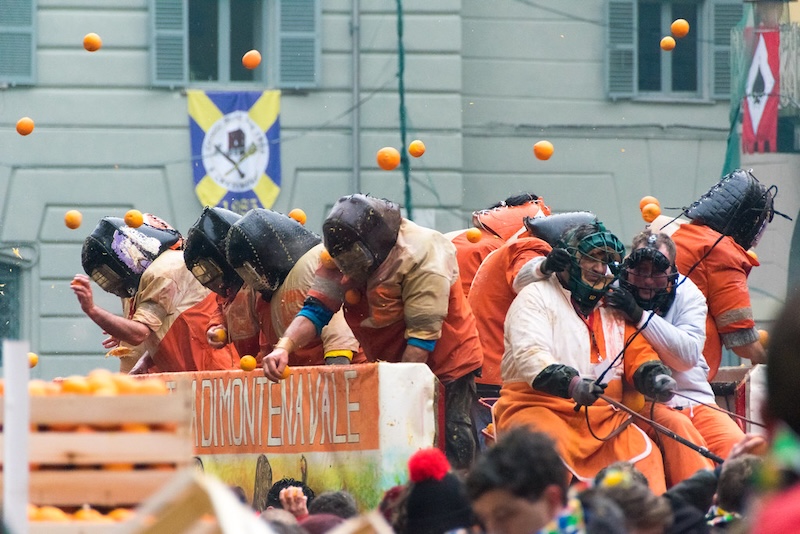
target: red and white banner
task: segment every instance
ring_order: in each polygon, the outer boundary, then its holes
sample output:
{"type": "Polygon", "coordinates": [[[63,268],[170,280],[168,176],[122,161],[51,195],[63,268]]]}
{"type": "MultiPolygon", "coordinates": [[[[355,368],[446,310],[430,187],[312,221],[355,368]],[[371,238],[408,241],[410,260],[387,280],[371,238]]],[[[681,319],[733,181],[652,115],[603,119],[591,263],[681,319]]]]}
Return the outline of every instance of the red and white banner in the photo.
{"type": "Polygon", "coordinates": [[[748,41],[754,36],[755,43],[753,56],[746,83],[743,110],[742,151],[746,153],[777,151],[777,126],[778,118],[780,62],[779,53],[780,34],[778,29],[756,30],[748,29],[745,34],[748,41]]]}

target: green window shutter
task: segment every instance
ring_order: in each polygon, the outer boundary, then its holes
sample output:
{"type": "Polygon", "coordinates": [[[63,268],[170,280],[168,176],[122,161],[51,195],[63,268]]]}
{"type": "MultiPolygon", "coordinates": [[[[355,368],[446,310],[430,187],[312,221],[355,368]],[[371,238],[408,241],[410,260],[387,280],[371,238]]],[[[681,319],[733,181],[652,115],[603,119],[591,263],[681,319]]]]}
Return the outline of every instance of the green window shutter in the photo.
{"type": "Polygon", "coordinates": [[[187,62],[188,39],[187,23],[188,11],[187,0],[150,0],[151,14],[151,69],[152,85],[157,86],[166,86],[170,87],[186,85],[188,80],[187,71],[187,62]]]}
{"type": "Polygon", "coordinates": [[[636,91],[636,0],[608,0],[607,7],[608,26],[606,64],[606,79],[608,96],[613,99],[633,97],[636,91]]]}
{"type": "Polygon", "coordinates": [[[36,65],[36,0],[0,0],[0,82],[13,85],[18,84],[32,85],[35,81],[36,65]]]}
{"type": "Polygon", "coordinates": [[[732,47],[731,42],[732,38],[731,31],[739,22],[743,14],[743,3],[739,0],[715,0],[712,4],[711,25],[712,41],[711,45],[712,57],[712,98],[717,99],[729,99],[731,94],[732,47]]]}
{"type": "Polygon", "coordinates": [[[278,39],[278,63],[279,67],[278,82],[279,87],[292,87],[299,88],[316,87],[319,82],[321,10],[319,0],[278,0],[277,5],[277,10],[279,34],[278,39]]]}

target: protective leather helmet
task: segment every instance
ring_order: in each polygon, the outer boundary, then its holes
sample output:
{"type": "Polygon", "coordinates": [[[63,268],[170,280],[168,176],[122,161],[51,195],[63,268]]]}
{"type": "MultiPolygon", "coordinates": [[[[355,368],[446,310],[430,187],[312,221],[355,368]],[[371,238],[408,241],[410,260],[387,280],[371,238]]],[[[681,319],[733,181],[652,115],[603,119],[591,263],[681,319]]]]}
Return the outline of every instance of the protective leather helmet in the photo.
{"type": "Polygon", "coordinates": [[[597,219],[596,215],[590,212],[580,211],[582,212],[573,212],[561,213],[544,217],[526,217],[523,222],[529,233],[533,236],[543,240],[552,246],[556,245],[564,234],[568,230],[582,224],[593,224],[597,219]]]}
{"type": "Polygon", "coordinates": [[[774,198],[773,189],[764,186],[748,171],[737,169],[724,177],[706,193],[685,210],[685,215],[697,223],[703,224],[724,235],[732,237],[736,243],[745,249],[755,247],[763,231],[774,216],[773,202],[774,198]]]}
{"type": "Polygon", "coordinates": [[[183,243],[183,239],[180,233],[159,219],[153,219],[153,226],[145,215],[145,223],[137,228],[132,228],[126,225],[123,219],[114,217],[103,217],[90,235],[84,241],[81,258],[84,271],[104,290],[123,298],[133,297],[136,293],[142,273],[163,252],[170,249],[180,249],[183,243]]]}
{"type": "Polygon", "coordinates": [[[199,282],[205,287],[225,298],[230,298],[236,295],[244,282],[232,265],[228,262],[226,254],[226,242],[230,227],[240,219],[240,215],[228,210],[217,207],[205,207],[201,215],[188,232],[185,244],[184,255],[185,264],[199,282]]]}
{"type": "Polygon", "coordinates": [[[550,208],[544,204],[544,199],[532,194],[527,194],[509,198],[489,209],[475,211],[472,215],[472,221],[474,226],[505,240],[511,238],[522,226],[523,220],[527,218],[543,218],[550,215],[550,208]]]}
{"type": "Polygon", "coordinates": [[[588,315],[600,302],[601,298],[607,293],[611,285],[619,276],[621,261],[625,254],[625,248],[622,242],[613,234],[607,231],[602,223],[596,221],[591,224],[578,226],[566,231],[562,238],[556,245],[560,248],[564,248],[570,253],[571,259],[569,270],[569,278],[566,284],[579,308],[584,315],[588,315]],[[583,269],[581,260],[601,263],[604,273],[600,274],[593,271],[583,269]]]}
{"type": "Polygon", "coordinates": [[[666,314],[675,299],[675,289],[678,277],[677,267],[658,249],[658,238],[657,234],[651,234],[647,239],[645,246],[635,249],[623,262],[620,277],[620,285],[631,293],[638,305],[645,310],[654,310],[660,315],[666,314]],[[638,285],[640,277],[637,272],[641,264],[648,260],[651,264],[651,269],[647,276],[654,281],[653,287],[642,286],[638,285]],[[651,294],[649,298],[642,298],[642,292],[651,294]]]}
{"type": "Polygon", "coordinates": [[[376,198],[361,194],[353,194],[339,199],[332,208],[323,225],[323,238],[327,249],[342,272],[350,277],[361,278],[368,276],[385,260],[396,243],[402,218],[400,212],[399,206],[389,200],[376,198]]]}
{"type": "Polygon", "coordinates": [[[232,225],[228,233],[226,255],[230,264],[247,284],[260,292],[265,299],[269,300],[274,292],[278,289],[298,260],[309,250],[320,243],[320,238],[293,219],[280,213],[266,209],[257,208],[249,211],[232,225]]]}

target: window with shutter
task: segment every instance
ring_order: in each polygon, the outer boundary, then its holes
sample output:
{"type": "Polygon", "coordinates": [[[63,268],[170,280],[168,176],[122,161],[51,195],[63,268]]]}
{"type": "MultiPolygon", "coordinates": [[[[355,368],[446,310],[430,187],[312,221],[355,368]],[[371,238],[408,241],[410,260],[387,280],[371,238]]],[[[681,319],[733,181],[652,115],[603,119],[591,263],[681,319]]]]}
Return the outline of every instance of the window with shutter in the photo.
{"type": "Polygon", "coordinates": [[[14,85],[18,84],[31,85],[36,82],[36,21],[36,0],[0,0],[0,83],[14,85]]]}
{"type": "Polygon", "coordinates": [[[730,97],[731,87],[731,71],[733,67],[731,59],[731,31],[739,22],[743,13],[743,6],[742,2],[715,0],[712,6],[712,34],[713,74],[712,91],[714,99],[726,99],[730,97]]]}
{"type": "Polygon", "coordinates": [[[319,4],[317,0],[279,0],[279,7],[279,85],[283,87],[311,87],[317,84],[320,47],[318,38],[320,21],[319,4]]]}
{"type": "Polygon", "coordinates": [[[302,88],[317,86],[319,80],[320,34],[320,0],[151,0],[153,74],[153,85],[172,86],[232,84],[302,88]],[[250,70],[242,66],[241,57],[252,48],[261,52],[262,62],[258,68],[250,70]]]}
{"type": "Polygon", "coordinates": [[[730,30],[738,23],[743,11],[741,0],[607,0],[608,28],[606,62],[606,79],[608,96],[612,99],[626,98],[667,99],[728,99],[730,94],[731,66],[730,30]],[[659,45],[662,37],[669,35],[671,23],[678,18],[687,19],[691,29],[687,36],[676,39],[677,43],[673,51],[662,51],[659,45]]]}

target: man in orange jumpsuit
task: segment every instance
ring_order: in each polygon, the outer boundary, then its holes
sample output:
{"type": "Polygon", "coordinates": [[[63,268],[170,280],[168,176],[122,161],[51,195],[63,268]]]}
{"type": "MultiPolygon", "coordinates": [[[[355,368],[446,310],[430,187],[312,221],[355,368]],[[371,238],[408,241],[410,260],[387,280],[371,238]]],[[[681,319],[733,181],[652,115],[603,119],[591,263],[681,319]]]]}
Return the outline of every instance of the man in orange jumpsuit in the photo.
{"type": "Polygon", "coordinates": [[[487,209],[473,212],[472,217],[473,225],[481,231],[481,238],[473,243],[467,237],[467,230],[448,234],[456,249],[457,259],[464,296],[469,297],[473,280],[479,267],[488,254],[497,249],[523,229],[523,220],[527,217],[542,217],[550,215],[550,208],[545,204],[542,198],[530,193],[526,193],[510,197],[487,209]]]}
{"type": "MultiPolygon", "coordinates": [[[[226,252],[229,263],[258,295],[256,311],[262,334],[262,345],[256,358],[260,362],[270,352],[300,310],[315,279],[315,273],[321,264],[321,255],[324,250],[319,237],[290,217],[268,209],[252,209],[230,227],[226,243],[226,252]]],[[[336,312],[320,333],[320,337],[292,354],[288,362],[292,366],[361,363],[367,361],[342,312],[336,312]]]]}
{"type": "Polygon", "coordinates": [[[203,286],[215,293],[218,309],[210,318],[207,333],[208,344],[219,349],[229,342],[233,344],[240,356],[258,354],[260,349],[260,338],[261,330],[258,316],[260,307],[266,307],[267,303],[247,285],[228,261],[226,255],[226,241],[231,226],[241,219],[241,215],[219,207],[206,207],[199,218],[187,233],[184,254],[186,266],[203,286]]]}
{"type": "Polygon", "coordinates": [[[143,225],[137,228],[128,227],[121,218],[104,217],[84,243],[81,262],[87,275],[76,274],[71,284],[84,313],[110,336],[103,344],[112,354],[121,356],[120,371],[127,372],[159,371],[166,372],[224,369],[238,367],[238,354],[228,348],[216,350],[206,343],[205,327],[216,306],[214,295],[201,285],[186,268],[182,254],[183,239],[180,233],[157,217],[147,214],[143,225]],[[103,289],[122,298],[124,316],[118,316],[94,304],[90,278],[103,289]]]}
{"type": "Polygon", "coordinates": [[[758,261],[745,252],[756,245],[763,231],[774,215],[773,200],[773,188],[764,187],[749,171],[738,169],[723,178],[684,212],[692,223],[680,225],[671,236],[677,248],[676,263],[679,271],[691,279],[706,297],[708,308],[706,324],[706,339],[703,353],[710,367],[708,379],[713,379],[720,365],[723,344],[741,358],[749,359],[753,364],[766,363],[766,354],[755,327],[747,282],[747,278],[753,266],[758,266],[758,261]]]}
{"type": "Polygon", "coordinates": [[[347,321],[370,361],[381,360],[392,362],[425,362],[445,387],[446,452],[455,468],[467,468],[474,458],[475,444],[469,412],[475,396],[474,374],[481,366],[482,356],[474,318],[461,288],[453,245],[440,233],[417,225],[401,217],[399,207],[392,202],[359,194],[339,198],[322,226],[325,245],[339,269],[320,268],[304,306],[272,351],[264,359],[265,375],[273,380],[279,380],[290,353],[316,337],[333,314],[342,306],[347,321]]]}
{"type": "Polygon", "coordinates": [[[509,309],[505,327],[505,351],[502,363],[503,386],[494,410],[500,435],[509,428],[524,425],[549,434],[556,442],[560,455],[574,476],[583,480],[590,479],[602,468],[616,461],[631,461],[646,475],[653,490],[658,493],[666,491],[661,453],[644,431],[630,421],[628,416],[598,397],[602,393],[619,402],[623,397],[623,388],[630,388],[657,400],[668,400],[675,385],[669,371],[643,336],[633,336],[635,329],[617,312],[599,305],[615,279],[625,250],[623,244],[599,223],[578,226],[567,231],[558,245],[571,255],[569,268],[522,288],[509,309]],[[574,410],[576,404],[586,406],[584,414],[574,410]]]}

